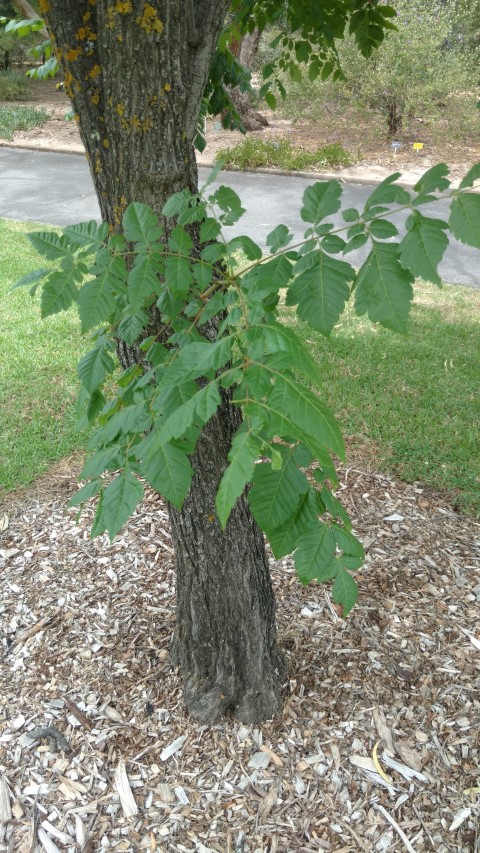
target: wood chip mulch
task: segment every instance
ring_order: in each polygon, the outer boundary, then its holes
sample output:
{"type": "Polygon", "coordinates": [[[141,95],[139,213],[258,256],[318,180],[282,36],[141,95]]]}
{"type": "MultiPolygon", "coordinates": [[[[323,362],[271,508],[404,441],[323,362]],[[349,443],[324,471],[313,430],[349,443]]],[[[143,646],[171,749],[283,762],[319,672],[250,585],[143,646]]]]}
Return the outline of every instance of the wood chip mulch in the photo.
{"type": "Polygon", "coordinates": [[[455,513],[442,498],[419,487],[398,483],[378,474],[345,469],[339,490],[368,553],[365,566],[359,574],[360,603],[346,620],[340,619],[325,587],[300,587],[290,558],[271,563],[278,604],[279,637],[290,662],[284,709],[280,717],[255,728],[230,719],[211,727],[198,725],[185,711],[178,672],[169,663],[169,648],[175,619],[173,555],[167,513],[156,495],[150,493],[126,529],[111,545],[105,537],[92,541],[87,537],[92,508],[77,522],[74,510],[65,510],[66,497],[74,488],[74,472],[43,496],[27,491],[20,500],[5,500],[0,511],[0,850],[11,853],[141,851],[192,853],[306,853],[375,851],[469,851],[480,851],[479,683],[480,679],[480,524],[455,513]]]}

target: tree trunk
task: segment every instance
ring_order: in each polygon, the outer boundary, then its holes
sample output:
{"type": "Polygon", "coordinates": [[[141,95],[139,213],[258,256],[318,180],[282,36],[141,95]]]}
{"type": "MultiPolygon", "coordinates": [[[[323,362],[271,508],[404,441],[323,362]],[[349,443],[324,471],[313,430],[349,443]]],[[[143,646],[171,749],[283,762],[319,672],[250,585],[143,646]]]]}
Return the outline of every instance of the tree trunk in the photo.
{"type": "MultiPolygon", "coordinates": [[[[112,3],[107,0],[41,0],[49,29],[54,33],[65,76],[65,85],[77,115],[103,217],[117,231],[126,206],[133,201],[144,202],[159,213],[168,196],[182,189],[197,190],[197,172],[193,145],[199,108],[213,52],[230,0],[168,0],[146,3],[112,3]]],[[[171,510],[177,572],[177,627],[174,647],[185,684],[185,699],[194,716],[210,724],[228,709],[248,722],[263,720],[279,711],[284,667],[275,639],[274,601],[262,536],[251,515],[245,496],[240,499],[224,533],[216,517],[214,501],[218,483],[226,465],[231,438],[238,426],[240,415],[226,397],[216,416],[205,426],[192,461],[195,472],[191,490],[182,511],[171,510]]],[[[136,358],[134,349],[123,355],[126,359],[136,358]]]]}
{"type": "Polygon", "coordinates": [[[187,705],[196,717],[206,722],[212,722],[228,710],[245,722],[261,721],[278,711],[281,703],[280,688],[285,672],[283,659],[277,648],[275,638],[274,601],[262,534],[251,515],[245,493],[238,501],[223,534],[215,510],[215,497],[226,462],[231,440],[241,421],[240,413],[225,401],[200,438],[193,460],[194,474],[191,491],[180,513],[172,507],[171,517],[177,564],[177,629],[175,645],[183,677],[187,705]]]}
{"type": "MultiPolygon", "coordinates": [[[[238,86],[228,90],[235,107],[241,118],[245,128],[248,132],[260,130],[269,125],[268,120],[257,110],[253,107],[251,97],[248,92],[242,92],[238,86]]],[[[246,66],[252,72],[257,53],[261,36],[261,32],[258,28],[251,33],[245,34],[241,39],[230,44],[230,49],[242,65],[246,66]]]]}

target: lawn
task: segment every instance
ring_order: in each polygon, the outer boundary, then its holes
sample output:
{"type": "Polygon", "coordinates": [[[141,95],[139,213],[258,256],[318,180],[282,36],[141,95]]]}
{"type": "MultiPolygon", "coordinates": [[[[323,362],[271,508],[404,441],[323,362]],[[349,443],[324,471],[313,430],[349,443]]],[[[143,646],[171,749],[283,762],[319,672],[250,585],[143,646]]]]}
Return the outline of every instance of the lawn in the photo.
{"type": "Polygon", "coordinates": [[[86,347],[79,334],[79,326],[74,310],[42,321],[37,300],[30,297],[28,287],[11,292],[11,286],[28,271],[44,265],[44,260],[32,249],[25,235],[40,226],[0,219],[0,406],[2,425],[0,436],[0,494],[30,482],[54,462],[84,446],[85,438],[76,428],[76,398],[77,390],[76,363],[86,347]]]}
{"type": "Polygon", "coordinates": [[[388,471],[408,482],[417,481],[447,492],[458,509],[480,515],[480,357],[479,340],[480,318],[480,290],[445,285],[442,289],[420,282],[416,284],[409,334],[405,336],[394,334],[348,312],[343,318],[328,341],[304,325],[295,322],[296,329],[307,339],[319,363],[324,397],[339,419],[355,457],[382,471],[388,471]]]}
{"type": "MultiPolygon", "coordinates": [[[[395,335],[347,312],[328,341],[295,320],[289,308],[289,318],[318,358],[322,380],[321,393],[339,418],[355,463],[369,465],[408,481],[416,481],[447,492],[460,509],[480,516],[479,389],[480,365],[479,347],[480,291],[447,285],[442,289],[419,283],[416,288],[410,332],[407,336],[395,335]]],[[[77,390],[76,363],[89,344],[81,340],[75,312],[69,312],[41,321],[37,302],[30,297],[27,288],[10,292],[11,285],[25,273],[43,264],[24,236],[37,225],[0,220],[0,301],[0,341],[2,360],[0,375],[0,403],[3,427],[0,437],[0,493],[30,482],[53,462],[85,446],[85,434],[77,432],[75,399],[77,390]]]]}

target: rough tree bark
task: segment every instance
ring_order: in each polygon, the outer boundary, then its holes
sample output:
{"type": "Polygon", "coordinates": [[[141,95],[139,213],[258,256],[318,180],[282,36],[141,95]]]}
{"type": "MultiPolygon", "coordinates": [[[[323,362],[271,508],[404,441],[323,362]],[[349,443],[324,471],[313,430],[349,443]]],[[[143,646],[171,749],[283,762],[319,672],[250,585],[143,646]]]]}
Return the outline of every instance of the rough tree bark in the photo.
{"type": "MultiPolygon", "coordinates": [[[[167,197],[184,188],[197,190],[197,171],[193,145],[199,108],[217,38],[230,0],[153,0],[146,2],[95,0],[40,0],[42,12],[56,41],[58,55],[64,71],[65,89],[72,99],[104,219],[116,230],[128,203],[141,200],[159,213],[167,197]]],[[[210,724],[229,710],[245,721],[259,721],[275,714],[280,708],[284,663],[275,640],[274,601],[262,535],[252,517],[245,496],[240,499],[224,533],[219,526],[214,503],[217,486],[226,464],[231,437],[238,425],[239,414],[225,398],[216,416],[206,425],[193,458],[194,476],[191,491],[181,512],[170,510],[177,567],[177,624],[175,651],[184,680],[186,704],[199,719],[210,724]]]]}

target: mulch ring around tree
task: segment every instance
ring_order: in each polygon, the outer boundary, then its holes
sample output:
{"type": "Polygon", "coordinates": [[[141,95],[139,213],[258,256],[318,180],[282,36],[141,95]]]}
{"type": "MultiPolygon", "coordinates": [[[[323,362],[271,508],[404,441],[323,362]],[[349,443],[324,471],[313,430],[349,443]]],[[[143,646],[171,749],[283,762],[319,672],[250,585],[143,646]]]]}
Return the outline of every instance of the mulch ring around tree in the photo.
{"type": "Polygon", "coordinates": [[[339,493],[367,550],[366,564],[358,576],[361,600],[346,620],[341,620],[325,586],[300,587],[290,558],[270,563],[278,602],[279,639],[290,663],[283,713],[275,720],[256,726],[229,719],[210,727],[198,725],[184,709],[180,677],[168,660],[175,618],[173,553],[166,506],[150,491],[127,527],[111,544],[105,536],[91,542],[88,534],[94,508],[89,506],[77,523],[75,511],[64,509],[68,495],[75,489],[75,471],[66,469],[42,492],[37,487],[4,499],[0,511],[0,850],[97,853],[104,850],[257,853],[392,851],[478,851],[480,842],[480,783],[478,734],[480,715],[480,524],[455,513],[442,497],[371,472],[342,470],[339,493]]]}

